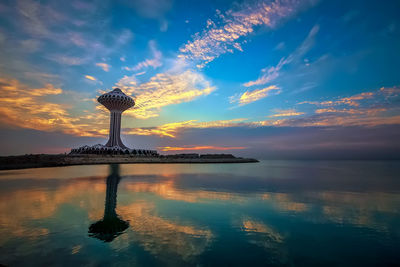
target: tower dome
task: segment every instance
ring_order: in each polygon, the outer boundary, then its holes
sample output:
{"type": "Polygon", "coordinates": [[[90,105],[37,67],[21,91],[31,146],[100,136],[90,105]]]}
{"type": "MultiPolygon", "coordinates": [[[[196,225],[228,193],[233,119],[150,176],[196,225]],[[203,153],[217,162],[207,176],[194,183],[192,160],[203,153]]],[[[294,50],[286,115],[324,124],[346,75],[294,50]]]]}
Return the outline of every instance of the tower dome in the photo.
{"type": "Polygon", "coordinates": [[[98,102],[105,106],[108,110],[113,111],[120,111],[121,113],[127,109],[128,109],[134,106],[135,104],[134,100],[130,97],[123,93],[119,88],[115,88],[115,89],[109,92],[102,95],[98,98],[98,102]]]}

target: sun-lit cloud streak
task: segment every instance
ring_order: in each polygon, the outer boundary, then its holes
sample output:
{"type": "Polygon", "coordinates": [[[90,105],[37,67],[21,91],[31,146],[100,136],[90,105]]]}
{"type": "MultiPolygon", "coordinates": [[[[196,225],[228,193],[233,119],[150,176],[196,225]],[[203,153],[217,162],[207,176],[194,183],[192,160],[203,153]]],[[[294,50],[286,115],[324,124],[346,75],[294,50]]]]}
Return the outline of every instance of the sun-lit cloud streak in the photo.
{"type": "Polygon", "coordinates": [[[98,80],[94,77],[89,75],[85,75],[85,78],[92,81],[96,81],[98,80]]]}
{"type": "Polygon", "coordinates": [[[212,146],[193,146],[177,147],[173,147],[168,146],[164,147],[160,147],[158,148],[162,151],[189,151],[208,150],[222,150],[220,151],[232,150],[245,149],[248,147],[230,147],[212,146]]]}
{"type": "Polygon", "coordinates": [[[286,110],[276,110],[278,113],[268,116],[271,117],[283,117],[298,116],[306,114],[303,112],[299,112],[293,109],[290,109],[286,110]]]}
{"type": "Polygon", "coordinates": [[[317,101],[303,101],[298,103],[298,105],[305,104],[309,104],[319,106],[337,106],[344,105],[351,106],[354,108],[362,106],[364,103],[369,104],[368,100],[373,100],[384,103],[383,101],[387,101],[389,99],[393,97],[397,97],[400,93],[400,86],[395,86],[393,87],[382,87],[378,90],[371,92],[363,92],[352,96],[346,97],[340,97],[333,100],[317,101]]]}
{"type": "Polygon", "coordinates": [[[354,109],[345,109],[347,108],[342,109],[328,108],[324,108],[322,109],[316,109],[315,112],[316,114],[329,113],[337,113],[356,114],[370,114],[370,115],[379,113],[387,110],[386,108],[373,108],[360,110],[354,109]]]}
{"type": "Polygon", "coordinates": [[[352,96],[348,97],[340,98],[337,100],[331,100],[318,102],[316,101],[304,101],[297,104],[310,104],[322,106],[334,106],[342,104],[352,106],[359,106],[359,101],[367,99],[371,99],[375,96],[380,93],[385,93],[385,88],[381,88],[381,90],[377,92],[366,92],[362,93],[352,96]]]}
{"type": "Polygon", "coordinates": [[[187,70],[181,73],[160,73],[154,76],[147,82],[136,84],[136,79],[132,76],[126,76],[117,83],[116,85],[129,94],[134,96],[136,99],[136,105],[134,109],[127,110],[125,114],[141,119],[145,119],[159,116],[162,107],[174,104],[191,101],[199,97],[208,95],[216,89],[202,74],[189,70],[187,70]]]}
{"type": "Polygon", "coordinates": [[[194,40],[188,42],[180,48],[180,53],[179,57],[195,61],[199,63],[197,66],[201,68],[221,55],[227,53],[233,53],[233,49],[243,51],[242,46],[243,41],[242,38],[252,33],[256,26],[265,25],[273,29],[283,18],[286,18],[294,14],[304,6],[308,5],[313,1],[282,0],[278,1],[268,2],[270,3],[259,1],[253,5],[245,5],[241,6],[240,10],[228,10],[223,14],[217,10],[217,17],[216,21],[208,19],[206,28],[201,32],[194,34],[192,38],[194,40]]]}
{"type": "Polygon", "coordinates": [[[311,116],[295,119],[289,119],[274,121],[264,121],[260,124],[267,126],[280,126],[303,127],[326,126],[326,127],[337,126],[360,126],[373,127],[381,125],[400,124],[400,116],[385,116],[380,114],[374,115],[370,115],[366,114],[356,115],[330,114],[319,114],[311,116]]]}
{"type": "Polygon", "coordinates": [[[238,103],[239,105],[240,106],[248,104],[254,102],[263,98],[267,97],[271,91],[274,91],[274,94],[279,94],[280,92],[280,88],[274,85],[272,85],[262,89],[258,89],[250,91],[245,91],[244,93],[236,95],[230,97],[230,103],[238,103]]]}
{"type": "Polygon", "coordinates": [[[280,72],[283,67],[291,63],[300,59],[304,55],[311,49],[315,42],[315,37],[319,30],[319,25],[315,25],[310,31],[306,38],[302,43],[293,53],[286,57],[282,57],[279,62],[276,66],[268,67],[261,70],[261,76],[256,80],[247,82],[243,84],[245,87],[249,87],[259,85],[263,85],[268,83],[276,79],[280,76],[280,72]]]}
{"type": "Polygon", "coordinates": [[[102,62],[98,63],[95,64],[95,65],[101,68],[106,72],[108,72],[110,70],[111,66],[109,64],[102,62]]]}
{"type": "Polygon", "coordinates": [[[196,120],[185,121],[181,122],[169,123],[161,125],[156,127],[138,128],[134,128],[126,129],[125,132],[126,134],[143,135],[157,135],[161,137],[167,137],[176,138],[179,133],[185,129],[190,129],[196,128],[194,129],[215,128],[223,128],[237,126],[244,124],[239,122],[243,122],[247,119],[234,119],[230,120],[224,120],[205,122],[200,122],[196,120]]]}
{"type": "Polygon", "coordinates": [[[154,40],[150,41],[149,42],[149,46],[152,53],[153,57],[152,59],[147,59],[143,61],[138,63],[134,66],[130,68],[128,67],[124,67],[125,70],[132,71],[138,71],[144,69],[148,67],[153,67],[151,68],[155,69],[161,66],[162,66],[162,61],[161,63],[162,57],[162,52],[157,49],[156,44],[154,40]]]}

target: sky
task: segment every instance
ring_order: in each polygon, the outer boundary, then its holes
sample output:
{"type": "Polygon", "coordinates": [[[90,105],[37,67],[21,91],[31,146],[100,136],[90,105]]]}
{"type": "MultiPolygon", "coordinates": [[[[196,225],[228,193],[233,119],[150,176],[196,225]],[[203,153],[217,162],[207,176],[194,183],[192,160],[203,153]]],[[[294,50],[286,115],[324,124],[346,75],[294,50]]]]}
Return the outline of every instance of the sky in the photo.
{"type": "Polygon", "coordinates": [[[130,148],[156,149],[161,153],[229,153],[266,159],[400,159],[400,16],[400,2],[394,0],[380,1],[274,0],[257,1],[101,0],[88,1],[6,0],[0,2],[0,155],[14,155],[32,153],[64,153],[81,145],[106,144],[109,127],[109,112],[96,101],[98,96],[117,87],[136,100],[135,107],[124,112],[122,118],[122,141],[130,148]]]}

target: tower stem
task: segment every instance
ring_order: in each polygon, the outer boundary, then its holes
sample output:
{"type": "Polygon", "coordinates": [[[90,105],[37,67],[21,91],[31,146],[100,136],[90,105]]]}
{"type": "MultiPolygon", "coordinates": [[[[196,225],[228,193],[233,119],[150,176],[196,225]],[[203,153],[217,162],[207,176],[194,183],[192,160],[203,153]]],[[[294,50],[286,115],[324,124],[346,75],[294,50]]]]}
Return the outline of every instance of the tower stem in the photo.
{"type": "Polygon", "coordinates": [[[110,124],[109,139],[106,145],[107,146],[109,147],[118,146],[122,148],[126,148],[126,147],[122,142],[120,136],[121,120],[121,116],[122,112],[113,110],[111,111],[110,112],[110,124]]]}

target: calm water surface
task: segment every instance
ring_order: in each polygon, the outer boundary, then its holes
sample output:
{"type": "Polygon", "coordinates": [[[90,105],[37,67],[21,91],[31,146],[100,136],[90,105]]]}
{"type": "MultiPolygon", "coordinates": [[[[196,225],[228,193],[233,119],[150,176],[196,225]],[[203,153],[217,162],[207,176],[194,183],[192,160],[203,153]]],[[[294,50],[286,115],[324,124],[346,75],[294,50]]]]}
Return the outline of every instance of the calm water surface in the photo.
{"type": "Polygon", "coordinates": [[[86,265],[95,266],[148,266],[152,265],[173,266],[202,265],[206,266],[239,265],[243,266],[270,265],[308,266],[312,265],[337,266],[356,265],[360,266],[391,265],[400,265],[400,161],[265,161],[253,164],[146,164],[74,166],[58,168],[31,169],[0,172],[0,264],[12,266],[86,265]]]}

